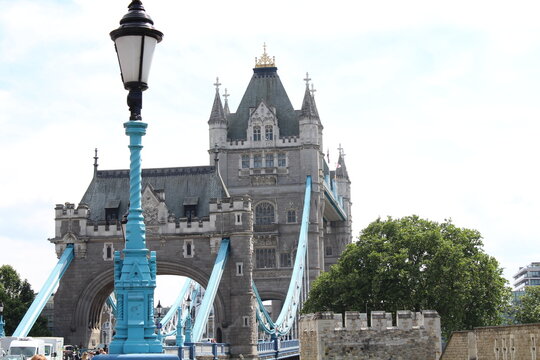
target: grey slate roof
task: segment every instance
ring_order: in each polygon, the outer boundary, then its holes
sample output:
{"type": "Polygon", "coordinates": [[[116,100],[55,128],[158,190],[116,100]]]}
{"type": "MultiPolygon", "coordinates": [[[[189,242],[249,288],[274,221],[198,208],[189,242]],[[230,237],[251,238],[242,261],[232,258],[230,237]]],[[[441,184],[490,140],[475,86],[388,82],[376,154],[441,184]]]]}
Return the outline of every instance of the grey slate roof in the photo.
{"type": "Polygon", "coordinates": [[[232,113],[226,116],[229,123],[228,130],[228,138],[232,140],[237,140],[246,139],[246,132],[250,113],[248,109],[257,107],[261,100],[265,100],[267,104],[276,108],[278,123],[280,130],[280,136],[284,137],[289,136],[299,136],[299,127],[298,118],[300,111],[295,111],[277,73],[277,67],[266,67],[262,68],[254,68],[254,73],[240,103],[236,113],[232,113]]]}
{"type": "MultiPolygon", "coordinates": [[[[149,183],[156,192],[163,191],[165,196],[165,202],[169,210],[177,217],[184,217],[183,205],[185,201],[192,203],[194,198],[198,198],[198,217],[209,216],[209,199],[214,198],[223,198],[225,193],[217,174],[214,166],[197,166],[195,167],[185,167],[146,169],[142,169],[142,189],[149,183]]],[[[90,219],[94,221],[105,220],[105,208],[119,200],[120,209],[119,213],[120,217],[128,212],[129,194],[129,170],[107,170],[98,172],[92,180],[80,203],[88,204],[90,211],[90,219]]]]}

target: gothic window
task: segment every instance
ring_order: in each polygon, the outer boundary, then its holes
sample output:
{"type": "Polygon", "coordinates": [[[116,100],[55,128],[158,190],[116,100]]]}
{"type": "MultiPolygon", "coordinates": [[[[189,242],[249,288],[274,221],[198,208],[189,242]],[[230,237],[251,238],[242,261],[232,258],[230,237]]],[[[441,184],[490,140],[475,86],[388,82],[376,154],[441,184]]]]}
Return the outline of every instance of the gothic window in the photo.
{"type": "Polygon", "coordinates": [[[192,240],[185,240],[184,243],[184,257],[189,258],[193,257],[194,249],[192,240]]]}
{"type": "Polygon", "coordinates": [[[113,244],[111,243],[106,243],[104,244],[103,255],[103,259],[106,260],[113,260],[114,250],[113,244]]]}
{"type": "Polygon", "coordinates": [[[274,222],[274,207],[271,203],[267,202],[262,202],[257,205],[255,209],[255,223],[259,225],[264,225],[273,224],[274,222]]]}
{"type": "Polygon", "coordinates": [[[265,157],[265,166],[268,167],[274,167],[274,154],[266,154],[265,157]]]}
{"type": "Polygon", "coordinates": [[[259,268],[275,268],[276,266],[276,256],[275,249],[273,248],[264,248],[262,249],[256,249],[256,267],[259,268]]]}
{"type": "Polygon", "coordinates": [[[265,140],[273,140],[273,126],[271,125],[266,125],[265,128],[265,140]]]}
{"type": "Polygon", "coordinates": [[[262,166],[262,156],[260,155],[254,155],[254,168],[261,168],[262,166]]]}
{"type": "Polygon", "coordinates": [[[286,167],[286,154],[284,153],[279,153],[278,156],[278,167],[286,167]]]}
{"type": "Polygon", "coordinates": [[[287,213],[287,223],[296,223],[297,221],[296,214],[296,210],[288,210],[287,213]]]}
{"type": "Polygon", "coordinates": [[[325,250],[326,256],[332,256],[333,254],[333,250],[331,246],[327,246],[325,250]]]}
{"type": "Polygon", "coordinates": [[[292,254],[288,253],[285,252],[280,254],[280,267],[290,267],[292,266],[291,255],[292,254]]]}
{"type": "Polygon", "coordinates": [[[260,141],[261,139],[261,127],[259,126],[254,126],[253,129],[253,141],[260,141]]]}
{"type": "Polygon", "coordinates": [[[242,155],[241,162],[241,166],[244,170],[245,169],[249,168],[250,164],[250,159],[249,155],[242,155]]]}

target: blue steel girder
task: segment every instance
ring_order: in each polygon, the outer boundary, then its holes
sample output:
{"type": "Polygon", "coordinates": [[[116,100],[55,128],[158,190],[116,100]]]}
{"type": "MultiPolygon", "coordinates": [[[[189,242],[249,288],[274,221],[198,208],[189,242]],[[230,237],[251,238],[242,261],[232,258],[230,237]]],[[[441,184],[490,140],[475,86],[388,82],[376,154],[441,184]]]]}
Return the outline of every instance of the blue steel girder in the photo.
{"type": "Polygon", "coordinates": [[[74,251],[73,244],[68,244],[54,269],[53,269],[36,297],[29,308],[13,334],[16,337],[26,337],[45,306],[50,297],[57,286],[60,280],[69,266],[74,256],[74,251]]]}

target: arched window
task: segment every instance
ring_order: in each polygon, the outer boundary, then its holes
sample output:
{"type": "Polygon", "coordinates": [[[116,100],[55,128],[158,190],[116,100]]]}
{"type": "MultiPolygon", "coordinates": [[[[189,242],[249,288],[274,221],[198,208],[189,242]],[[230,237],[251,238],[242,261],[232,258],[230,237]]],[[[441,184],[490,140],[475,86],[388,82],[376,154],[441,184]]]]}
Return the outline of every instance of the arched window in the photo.
{"type": "Polygon", "coordinates": [[[265,140],[273,140],[273,126],[271,125],[266,125],[265,128],[265,140]]]}
{"type": "Polygon", "coordinates": [[[255,209],[255,223],[259,225],[263,225],[272,224],[274,223],[274,206],[270,203],[266,202],[262,202],[257,205],[255,209]]]}
{"type": "Polygon", "coordinates": [[[253,129],[253,141],[260,141],[261,139],[261,127],[259,126],[254,126],[253,129]]]}

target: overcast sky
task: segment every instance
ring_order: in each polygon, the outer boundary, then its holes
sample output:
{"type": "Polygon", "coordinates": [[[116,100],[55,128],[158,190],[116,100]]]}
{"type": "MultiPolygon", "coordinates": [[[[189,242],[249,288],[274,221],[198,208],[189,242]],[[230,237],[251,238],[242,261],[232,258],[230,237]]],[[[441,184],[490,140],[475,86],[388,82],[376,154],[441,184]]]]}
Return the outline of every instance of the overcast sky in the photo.
{"type": "MultiPolygon", "coordinates": [[[[208,165],[208,120],[214,96],[216,75],[229,93],[230,110],[235,111],[252,75],[255,57],[261,55],[264,41],[270,56],[275,56],[279,75],[295,108],[300,109],[305,85],[303,79],[308,71],[316,89],[315,98],[324,128],[325,153],[328,148],[333,166],[337,158],[337,147],[343,145],[352,185],[354,235],[378,217],[399,217],[415,214],[438,222],[450,217],[457,226],[475,228],[483,234],[486,252],[498,259],[509,281],[519,267],[540,259],[539,247],[540,183],[538,166],[540,103],[540,4],[536,1],[288,1],[189,1],[145,0],[144,5],[165,37],[156,50],[148,89],[144,95],[143,118],[149,125],[143,149],[143,167],[208,165]]],[[[54,204],[80,201],[92,177],[94,148],[99,148],[99,169],[127,168],[130,161],[123,124],[129,117],[113,44],[108,35],[127,10],[128,0],[0,0],[0,149],[2,164],[0,183],[0,264],[11,264],[38,291],[56,262],[54,246],[46,240],[54,236],[54,204]]]]}

